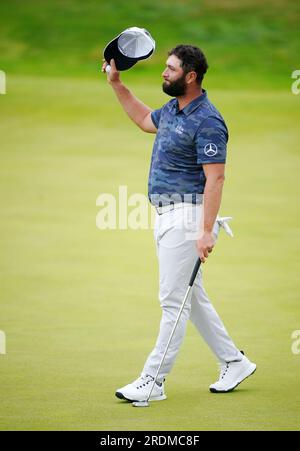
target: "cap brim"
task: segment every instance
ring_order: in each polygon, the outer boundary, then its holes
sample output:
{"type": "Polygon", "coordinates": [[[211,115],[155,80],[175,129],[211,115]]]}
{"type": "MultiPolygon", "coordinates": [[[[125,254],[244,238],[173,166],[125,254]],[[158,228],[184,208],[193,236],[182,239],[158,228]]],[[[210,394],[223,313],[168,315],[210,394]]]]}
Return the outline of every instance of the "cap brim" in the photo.
{"type": "Polygon", "coordinates": [[[126,56],[125,56],[119,51],[118,44],[118,37],[112,41],[108,44],[104,50],[104,57],[108,64],[112,58],[113,59],[114,59],[117,70],[121,71],[126,70],[132,67],[139,59],[135,58],[130,58],[126,56]]]}

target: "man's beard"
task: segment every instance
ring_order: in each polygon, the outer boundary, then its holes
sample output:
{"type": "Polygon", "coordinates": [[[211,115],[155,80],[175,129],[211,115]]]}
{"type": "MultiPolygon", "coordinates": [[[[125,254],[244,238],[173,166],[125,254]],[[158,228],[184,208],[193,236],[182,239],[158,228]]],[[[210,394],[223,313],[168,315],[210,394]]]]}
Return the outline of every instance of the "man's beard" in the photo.
{"type": "Polygon", "coordinates": [[[183,74],[180,78],[172,82],[164,82],[162,86],[163,92],[173,97],[177,97],[185,95],[186,91],[185,74],[183,74]]]}

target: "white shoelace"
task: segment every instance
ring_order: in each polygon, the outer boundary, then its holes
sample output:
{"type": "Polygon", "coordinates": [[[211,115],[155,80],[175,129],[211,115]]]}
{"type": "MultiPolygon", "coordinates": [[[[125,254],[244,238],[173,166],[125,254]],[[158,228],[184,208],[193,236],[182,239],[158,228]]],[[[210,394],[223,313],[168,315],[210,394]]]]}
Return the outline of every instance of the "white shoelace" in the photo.
{"type": "Polygon", "coordinates": [[[222,364],[220,362],[219,367],[220,373],[219,377],[219,381],[223,379],[225,376],[228,370],[229,366],[229,364],[228,363],[222,364]]]}
{"type": "Polygon", "coordinates": [[[149,375],[145,375],[147,376],[140,376],[137,380],[133,382],[133,385],[138,389],[142,388],[153,382],[153,378],[149,375]]]}

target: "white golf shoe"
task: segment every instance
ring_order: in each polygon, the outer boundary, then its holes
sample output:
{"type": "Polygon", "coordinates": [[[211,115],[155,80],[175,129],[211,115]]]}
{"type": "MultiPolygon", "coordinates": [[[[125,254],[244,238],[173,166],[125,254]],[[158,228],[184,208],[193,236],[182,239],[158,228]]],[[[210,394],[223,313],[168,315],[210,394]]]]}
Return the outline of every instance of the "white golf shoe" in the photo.
{"type": "Polygon", "coordinates": [[[252,362],[244,355],[241,361],[236,361],[230,362],[220,365],[220,373],[219,380],[215,383],[209,386],[212,393],[224,393],[229,392],[233,390],[244,380],[254,373],[256,369],[256,364],[252,362]]]}
{"type": "MultiPolygon", "coordinates": [[[[140,377],[133,382],[123,387],[118,389],[115,394],[118,398],[127,400],[132,402],[135,401],[144,401],[148,398],[153,382],[154,378],[149,375],[142,374],[140,377]]],[[[159,385],[158,383],[155,383],[154,387],[151,394],[150,401],[159,401],[164,400],[167,398],[164,392],[164,384],[159,385]]]]}

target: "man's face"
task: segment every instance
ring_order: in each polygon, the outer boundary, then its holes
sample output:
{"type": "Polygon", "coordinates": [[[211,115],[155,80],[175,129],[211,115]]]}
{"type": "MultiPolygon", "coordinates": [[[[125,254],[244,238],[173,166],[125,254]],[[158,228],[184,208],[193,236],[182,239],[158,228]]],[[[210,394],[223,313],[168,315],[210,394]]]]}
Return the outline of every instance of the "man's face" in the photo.
{"type": "Polygon", "coordinates": [[[162,87],[163,91],[167,94],[173,97],[183,96],[186,92],[186,85],[185,78],[186,76],[181,66],[181,61],[174,55],[170,55],[166,62],[166,68],[162,74],[164,81],[162,87]]]}

